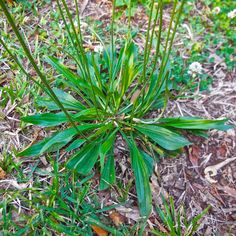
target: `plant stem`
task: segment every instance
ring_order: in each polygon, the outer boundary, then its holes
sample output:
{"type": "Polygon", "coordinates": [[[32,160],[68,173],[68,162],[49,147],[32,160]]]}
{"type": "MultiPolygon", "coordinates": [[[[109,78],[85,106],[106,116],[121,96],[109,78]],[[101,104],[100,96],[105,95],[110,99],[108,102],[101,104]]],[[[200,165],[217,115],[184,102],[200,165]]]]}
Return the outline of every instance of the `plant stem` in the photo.
{"type": "Polygon", "coordinates": [[[169,38],[170,36],[170,32],[174,18],[177,2],[177,0],[175,0],[175,3],[171,19],[170,26],[168,30],[168,34],[165,46],[164,55],[163,57],[157,82],[150,96],[150,97],[146,103],[147,105],[146,112],[149,109],[154,101],[155,97],[155,95],[159,93],[163,83],[165,82],[168,83],[168,78],[164,77],[163,80],[163,81],[160,85],[161,79],[162,77],[168,61],[171,51],[174,39],[179,21],[182,13],[185,0],[182,0],[176,20],[172,35],[169,43],[169,48],[168,45],[169,38]],[[168,48],[168,52],[167,50],[167,46],[168,48]],[[157,91],[155,94],[156,89],[157,91]],[[158,87],[158,90],[157,89],[158,87]]]}
{"type": "MultiPolygon", "coordinates": [[[[92,98],[97,114],[98,118],[101,119],[97,109],[98,107],[98,105],[94,89],[92,78],[90,72],[88,61],[87,57],[82,44],[82,35],[81,30],[79,13],[79,9],[77,7],[77,16],[79,21],[78,24],[79,30],[79,34],[80,40],[78,37],[75,27],[72,17],[72,16],[68,8],[67,4],[65,0],[61,0],[64,7],[66,11],[66,13],[69,19],[75,38],[75,39],[80,51],[80,55],[82,56],[83,61],[85,65],[85,69],[87,73],[90,85],[92,90],[92,94],[93,98],[92,98]]],[[[60,5],[59,2],[59,0],[57,0],[58,5],[60,5]]]]}
{"type": "Polygon", "coordinates": [[[147,57],[149,45],[150,29],[151,27],[152,17],[154,6],[154,0],[152,0],[151,5],[151,12],[149,16],[148,29],[147,28],[146,41],[144,50],[144,54],[143,69],[143,74],[141,78],[142,78],[141,82],[143,82],[145,80],[146,72],[147,60],[148,62],[147,58],[148,59],[147,57]]]}
{"type": "Polygon", "coordinates": [[[129,0],[128,11],[129,11],[128,16],[128,39],[131,39],[131,12],[132,6],[131,8],[132,2],[132,0],[129,0]]]}

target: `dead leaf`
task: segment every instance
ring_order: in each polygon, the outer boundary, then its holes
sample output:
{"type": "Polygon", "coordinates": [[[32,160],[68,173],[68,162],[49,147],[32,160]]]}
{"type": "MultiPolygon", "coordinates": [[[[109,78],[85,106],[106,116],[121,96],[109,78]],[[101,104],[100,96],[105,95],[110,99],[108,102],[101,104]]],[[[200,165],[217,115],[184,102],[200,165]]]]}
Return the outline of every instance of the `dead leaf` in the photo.
{"type": "Polygon", "coordinates": [[[48,163],[45,157],[43,156],[41,157],[40,158],[40,159],[44,166],[47,166],[48,164],[48,163]]]}
{"type": "Polygon", "coordinates": [[[0,110],[0,121],[4,121],[4,120],[6,116],[4,112],[0,110]]]}
{"type": "Polygon", "coordinates": [[[1,180],[6,178],[6,174],[4,170],[0,167],[0,180],[1,180]]]}
{"type": "Polygon", "coordinates": [[[124,216],[119,213],[115,211],[114,211],[109,214],[109,215],[115,225],[118,226],[124,223],[125,219],[124,220],[124,216]]]}
{"type": "Polygon", "coordinates": [[[160,222],[156,219],[155,218],[155,222],[157,225],[159,230],[162,232],[167,234],[168,232],[160,222]]]}
{"type": "Polygon", "coordinates": [[[41,128],[37,128],[37,127],[33,129],[34,131],[34,136],[30,144],[26,147],[25,148],[24,150],[28,149],[30,147],[38,140],[39,134],[41,130],[41,128]]]}
{"type": "Polygon", "coordinates": [[[230,196],[236,198],[236,189],[232,188],[228,186],[217,186],[218,189],[223,191],[230,196]]]}
{"type": "Polygon", "coordinates": [[[107,236],[108,234],[108,232],[98,226],[94,225],[91,225],[91,227],[95,233],[99,236],[107,236]]]}
{"type": "Polygon", "coordinates": [[[139,209],[135,207],[131,208],[127,208],[123,206],[119,206],[121,207],[118,207],[115,209],[127,218],[130,219],[134,221],[139,221],[141,218],[139,213],[139,209]]]}
{"type": "Polygon", "coordinates": [[[227,153],[228,149],[227,144],[225,143],[223,143],[219,149],[217,151],[218,156],[225,157],[227,153]]]}
{"type": "Polygon", "coordinates": [[[83,15],[84,11],[86,8],[89,2],[89,0],[84,0],[81,7],[80,14],[83,15]]]}
{"type": "Polygon", "coordinates": [[[236,135],[235,130],[234,129],[230,129],[226,131],[227,135],[230,136],[235,137],[236,135]]]}
{"type": "Polygon", "coordinates": [[[210,189],[210,193],[220,202],[221,202],[222,205],[225,206],[225,204],[216,187],[214,186],[210,189]]]}
{"type": "MultiPolygon", "coordinates": [[[[133,94],[130,100],[131,104],[133,104],[137,99],[140,95],[141,91],[140,89],[137,89],[133,94]]],[[[145,88],[145,92],[146,94],[149,90],[149,88],[147,85],[145,88]]]]}
{"type": "Polygon", "coordinates": [[[157,167],[156,166],[155,171],[156,174],[154,174],[152,175],[150,184],[152,193],[153,199],[156,205],[160,205],[162,202],[162,200],[161,195],[162,195],[166,198],[170,197],[169,196],[167,191],[159,184],[160,180],[156,177],[160,175],[157,169],[157,167]]]}
{"type": "Polygon", "coordinates": [[[3,179],[5,180],[0,180],[0,184],[8,184],[16,188],[16,189],[23,190],[21,189],[26,189],[28,187],[29,183],[23,183],[19,184],[16,180],[12,179],[3,179]]]}
{"type": "Polygon", "coordinates": [[[216,71],[213,75],[219,79],[223,79],[227,76],[226,75],[223,70],[219,69],[220,70],[216,70],[216,71]]]}
{"type": "Polygon", "coordinates": [[[132,96],[130,100],[131,103],[133,104],[137,99],[140,94],[141,91],[139,89],[135,91],[132,96]]]}
{"type": "Polygon", "coordinates": [[[76,71],[77,70],[77,66],[73,65],[68,65],[67,67],[72,70],[76,71]]]}
{"type": "Polygon", "coordinates": [[[198,163],[200,155],[200,148],[198,146],[194,145],[192,146],[188,149],[189,153],[189,157],[190,161],[193,166],[198,166],[198,163]]]}
{"type": "Polygon", "coordinates": [[[8,0],[6,1],[12,5],[14,3],[13,0],[8,0]]]}

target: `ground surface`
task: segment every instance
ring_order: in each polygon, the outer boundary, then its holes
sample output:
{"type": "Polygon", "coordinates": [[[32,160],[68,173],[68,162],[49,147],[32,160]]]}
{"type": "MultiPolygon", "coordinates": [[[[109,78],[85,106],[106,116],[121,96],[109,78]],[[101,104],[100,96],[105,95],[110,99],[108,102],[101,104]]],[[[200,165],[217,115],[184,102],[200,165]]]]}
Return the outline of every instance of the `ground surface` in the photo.
{"type": "MultiPolygon", "coordinates": [[[[236,159],[218,170],[213,182],[209,182],[205,177],[204,171],[206,167],[221,163],[230,158],[236,157],[236,129],[232,129],[225,132],[210,131],[208,139],[188,137],[195,145],[185,149],[183,154],[176,158],[165,158],[158,163],[155,168],[155,173],[151,179],[151,184],[154,198],[153,205],[161,205],[160,194],[173,196],[176,206],[185,205],[189,217],[196,215],[209,205],[212,206],[207,215],[203,218],[198,235],[236,235],[236,159]]],[[[38,195],[43,195],[46,188],[53,185],[54,167],[53,157],[42,157],[38,159],[19,160],[15,156],[15,151],[30,143],[40,139],[50,132],[20,123],[20,116],[38,111],[38,107],[35,108],[34,99],[40,92],[35,86],[28,83],[0,47],[1,56],[0,93],[0,154],[1,166],[0,170],[1,208],[11,213],[9,217],[16,225],[0,226],[12,233],[23,227],[26,221],[29,225],[33,225],[33,216],[39,214],[40,210],[35,207],[37,203],[41,204],[48,199],[46,194],[41,200],[38,195]],[[32,205],[28,202],[33,198],[37,198],[32,205]],[[31,188],[26,190],[26,186],[31,188]]],[[[226,31],[228,30],[213,29],[217,21],[212,20],[208,14],[206,4],[192,1],[186,11],[192,17],[186,17],[179,30],[176,40],[174,55],[179,55],[175,63],[176,68],[182,66],[187,68],[189,64],[197,59],[202,63],[204,70],[203,74],[208,75],[213,82],[209,85],[209,78],[197,78],[193,84],[187,84],[187,86],[195,86],[194,90],[185,92],[176,100],[169,103],[166,115],[186,116],[199,116],[207,118],[221,118],[226,117],[230,119],[230,123],[236,125],[236,69],[231,62],[235,60],[235,40],[230,41],[226,31]],[[229,48],[234,48],[229,54],[223,52],[227,43],[229,48]],[[194,26],[194,22],[198,22],[198,17],[204,20],[194,26]],[[183,64],[178,64],[179,58],[184,58],[183,64]],[[207,88],[207,91],[199,91],[199,87],[207,88]],[[219,42],[210,41],[219,37],[219,42]],[[208,60],[212,57],[216,60],[208,60]],[[198,47],[196,51],[193,47],[198,47]]],[[[126,204],[102,213],[102,222],[114,228],[121,223],[125,223],[122,229],[127,235],[136,233],[132,226],[137,226],[139,218],[132,173],[129,168],[130,164],[127,160],[126,148],[118,137],[116,144],[116,157],[118,185],[108,192],[98,192],[97,188],[98,182],[97,174],[82,188],[90,187],[86,200],[98,209],[102,206],[107,206],[117,203],[126,201],[126,204]]],[[[58,40],[59,36],[63,35],[63,30],[58,23],[58,16],[54,1],[50,3],[43,2],[34,8],[27,8],[23,12],[21,5],[12,6],[13,11],[19,23],[19,27],[25,32],[31,50],[35,51],[35,55],[40,62],[42,54],[55,54],[59,57],[64,58],[59,49],[66,46],[63,40],[58,40]]],[[[82,21],[102,26],[106,28],[109,22],[111,5],[109,1],[102,1],[88,0],[81,3],[82,21]]],[[[140,34],[144,33],[147,24],[144,6],[138,5],[133,20],[133,25],[139,29],[140,34]]],[[[0,20],[2,33],[10,45],[17,44],[11,37],[11,31],[1,13],[0,20]]],[[[148,228],[160,228],[160,220],[153,211],[148,222],[148,228]]],[[[62,164],[66,161],[65,152],[61,151],[58,162],[62,164]]],[[[121,6],[120,26],[127,22],[121,6]]],[[[67,173],[64,169],[59,167],[62,180],[66,179],[67,173]]],[[[144,39],[140,35],[136,43],[142,47],[144,39]]],[[[93,43],[90,37],[86,37],[86,44],[89,45],[93,43]]],[[[20,51],[19,56],[24,59],[23,51],[20,51]]],[[[184,76],[184,72],[180,72],[176,77],[184,76]]],[[[168,22],[168,6],[165,18],[168,22]]],[[[3,210],[0,213],[0,218],[4,217],[3,210]]],[[[66,190],[67,185],[62,183],[66,190]]],[[[26,69],[29,65],[25,62],[26,69]]],[[[235,31],[235,25],[231,26],[235,31]]],[[[50,68],[46,68],[51,73],[50,68]]]]}

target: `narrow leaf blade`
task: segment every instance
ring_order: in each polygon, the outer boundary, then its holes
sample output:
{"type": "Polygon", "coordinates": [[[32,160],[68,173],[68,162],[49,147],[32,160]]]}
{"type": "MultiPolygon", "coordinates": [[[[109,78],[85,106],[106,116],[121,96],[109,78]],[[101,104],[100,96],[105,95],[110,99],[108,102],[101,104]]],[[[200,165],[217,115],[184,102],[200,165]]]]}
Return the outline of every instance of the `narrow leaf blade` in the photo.
{"type": "Polygon", "coordinates": [[[173,127],[181,129],[194,129],[207,130],[211,129],[226,130],[233,127],[232,125],[227,125],[224,123],[228,120],[227,119],[211,120],[207,119],[203,119],[196,117],[175,117],[171,118],[165,118],[158,120],[160,121],[162,126],[168,127],[173,127]]]}
{"type": "Polygon", "coordinates": [[[152,205],[151,188],[150,190],[149,177],[148,170],[144,160],[136,145],[133,140],[128,140],[126,139],[127,142],[130,150],[132,168],[134,172],[136,189],[137,193],[140,212],[141,216],[143,216],[148,217],[151,212],[152,205]]]}

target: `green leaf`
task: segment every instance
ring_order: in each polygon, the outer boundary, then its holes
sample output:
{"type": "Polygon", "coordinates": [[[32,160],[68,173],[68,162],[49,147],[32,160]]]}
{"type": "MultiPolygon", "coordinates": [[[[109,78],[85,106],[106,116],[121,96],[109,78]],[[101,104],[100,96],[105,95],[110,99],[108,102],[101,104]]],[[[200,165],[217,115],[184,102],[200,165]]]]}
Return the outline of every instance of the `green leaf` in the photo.
{"type": "Polygon", "coordinates": [[[75,121],[88,120],[92,120],[97,119],[98,114],[101,115],[102,115],[102,114],[101,110],[95,109],[97,108],[92,107],[92,108],[85,109],[74,115],[75,119],[75,121]]]}
{"type": "Polygon", "coordinates": [[[170,198],[170,202],[168,203],[165,199],[163,195],[162,196],[162,203],[164,210],[163,210],[159,207],[156,208],[157,211],[159,216],[164,224],[166,225],[169,231],[170,235],[176,235],[175,225],[176,225],[174,214],[176,212],[172,212],[171,210],[175,211],[172,204],[171,197],[170,198]]]}
{"type": "Polygon", "coordinates": [[[117,128],[116,130],[115,130],[109,135],[108,136],[105,142],[103,142],[102,146],[101,144],[100,155],[100,160],[101,170],[103,170],[105,157],[106,155],[113,147],[115,139],[115,136],[118,130],[117,128]]]}
{"type": "Polygon", "coordinates": [[[102,172],[101,176],[100,185],[100,190],[104,190],[110,187],[110,185],[114,184],[115,182],[115,166],[113,150],[114,143],[117,131],[119,130],[117,129],[115,129],[111,134],[107,136],[106,141],[101,145],[100,152],[100,160],[101,172],[102,172]],[[107,160],[104,168],[104,163],[107,153],[109,153],[107,160]]]}
{"type": "Polygon", "coordinates": [[[160,231],[155,230],[151,230],[150,233],[154,234],[152,235],[161,236],[167,236],[167,234],[160,231]]]}
{"type": "Polygon", "coordinates": [[[178,134],[171,131],[165,128],[159,126],[153,125],[136,125],[135,128],[136,129],[142,133],[147,136],[159,145],[167,150],[176,150],[183,147],[191,144],[190,142],[183,137],[178,134]]]}
{"type": "Polygon", "coordinates": [[[142,155],[144,159],[145,164],[146,164],[148,170],[149,176],[152,176],[153,172],[154,165],[154,161],[152,157],[145,152],[144,151],[140,151],[140,152],[142,155]]]}
{"type": "MultiPolygon", "coordinates": [[[[74,128],[70,128],[63,131],[58,132],[50,137],[43,140],[18,153],[17,156],[26,157],[32,156],[36,156],[40,155],[44,152],[52,152],[58,150],[67,144],[78,134],[76,130],[74,128]]],[[[86,131],[90,129],[95,129],[102,125],[100,124],[82,124],[84,125],[77,126],[77,129],[82,132],[82,131],[86,131]]]]}
{"type": "Polygon", "coordinates": [[[130,151],[132,169],[134,172],[136,189],[138,198],[138,202],[141,216],[143,216],[148,217],[151,212],[152,205],[151,188],[150,190],[149,178],[148,169],[142,156],[133,140],[129,140],[126,138],[130,151]]]}
{"type": "Polygon", "coordinates": [[[118,7],[128,6],[129,3],[128,0],[116,0],[115,6],[118,7]]]}
{"type": "MultiPolygon", "coordinates": [[[[29,116],[23,117],[21,119],[22,121],[36,125],[43,127],[50,127],[62,124],[63,123],[68,122],[68,119],[64,112],[60,112],[58,113],[49,113],[37,114],[29,116]]],[[[88,120],[97,119],[97,113],[98,111],[100,115],[102,113],[94,108],[88,108],[90,109],[85,109],[76,114],[74,114],[70,113],[70,115],[73,119],[75,121],[88,120]]]]}
{"type": "Polygon", "coordinates": [[[82,88],[89,89],[88,83],[85,83],[85,81],[77,75],[75,74],[68,68],[61,63],[60,63],[58,59],[53,57],[49,57],[45,60],[52,66],[60,73],[66,78],[74,84],[74,85],[80,87],[78,88],[82,88]]]}
{"type": "Polygon", "coordinates": [[[67,164],[67,168],[75,170],[79,173],[85,175],[87,175],[92,169],[96,162],[98,158],[100,146],[102,144],[94,142],[93,142],[89,144],[88,144],[85,146],[74,155],[71,157],[67,164]]]}
{"type": "MultiPolygon", "coordinates": [[[[79,111],[86,109],[87,108],[83,105],[72,96],[69,94],[57,88],[52,88],[53,91],[60,101],[65,108],[68,109],[72,110],[79,111]]],[[[55,102],[51,100],[52,99],[47,97],[45,98],[39,98],[37,99],[37,103],[39,106],[46,107],[50,110],[60,110],[60,108],[55,102]]]]}
{"type": "Polygon", "coordinates": [[[83,143],[87,140],[83,139],[77,139],[71,143],[66,149],[67,152],[78,148],[83,144],[85,144],[83,143]]]}
{"type": "Polygon", "coordinates": [[[101,175],[100,186],[100,190],[104,190],[110,187],[110,185],[114,184],[115,182],[115,166],[114,155],[112,152],[107,158],[107,162],[106,162],[101,175]]]}
{"type": "Polygon", "coordinates": [[[207,130],[200,130],[194,129],[196,130],[188,130],[188,132],[193,134],[193,135],[205,138],[205,139],[209,137],[208,132],[207,134],[207,130]]]}
{"type": "Polygon", "coordinates": [[[48,141],[51,138],[45,138],[45,139],[33,145],[18,153],[17,154],[18,157],[23,157],[38,156],[40,152],[40,151],[43,147],[48,141]]]}
{"type": "Polygon", "coordinates": [[[66,115],[62,112],[58,113],[47,113],[39,114],[23,117],[21,119],[22,121],[36,125],[43,127],[49,127],[59,125],[63,123],[68,121],[68,119],[66,115]]]}
{"type": "MultiPolygon", "coordinates": [[[[49,227],[59,233],[63,233],[69,235],[74,235],[74,232],[73,232],[66,226],[57,222],[56,220],[54,221],[49,218],[46,218],[45,220],[49,227]]],[[[84,231],[80,230],[81,234],[83,234],[83,232],[84,231]]],[[[79,230],[78,228],[77,230],[79,230]]]]}
{"type": "Polygon", "coordinates": [[[199,221],[204,217],[202,216],[206,215],[211,207],[209,204],[208,207],[204,209],[201,213],[192,219],[189,225],[190,230],[192,227],[192,231],[191,231],[192,233],[196,232],[199,226],[200,226],[199,221]]]}
{"type": "Polygon", "coordinates": [[[52,152],[58,150],[67,144],[67,143],[71,141],[73,137],[77,134],[77,132],[74,128],[70,128],[70,129],[65,130],[54,135],[49,138],[47,138],[42,141],[38,143],[33,145],[25,150],[24,150],[16,155],[25,157],[32,156],[37,156],[47,151],[52,152]]]}
{"type": "Polygon", "coordinates": [[[168,127],[173,127],[181,129],[197,129],[206,130],[211,129],[226,130],[234,127],[231,125],[225,125],[225,121],[226,122],[229,120],[227,119],[211,120],[198,118],[196,117],[174,117],[172,118],[165,118],[158,120],[160,121],[162,126],[168,127]]]}
{"type": "Polygon", "coordinates": [[[73,138],[77,133],[77,131],[73,128],[69,128],[71,129],[68,129],[58,133],[49,140],[48,141],[42,148],[39,154],[41,154],[51,149],[55,150],[59,150],[60,149],[72,140],[73,138]]]}
{"type": "Polygon", "coordinates": [[[68,161],[67,166],[70,169],[74,169],[78,171],[78,173],[84,174],[85,175],[89,173],[93,167],[97,160],[100,152],[101,145],[101,141],[97,142],[96,140],[101,140],[101,139],[105,132],[113,127],[113,126],[111,122],[110,123],[100,126],[100,127],[94,134],[90,135],[89,140],[96,138],[92,143],[89,143],[84,146],[68,161]]]}

